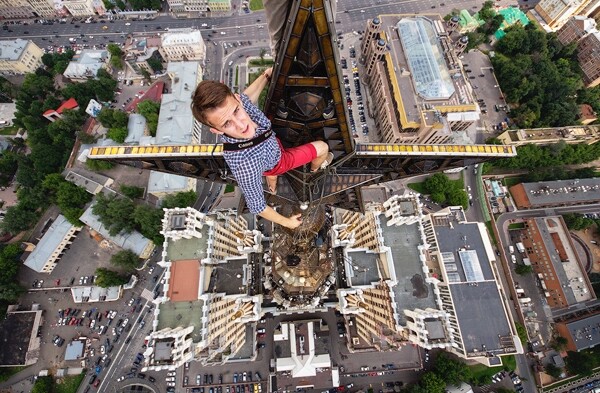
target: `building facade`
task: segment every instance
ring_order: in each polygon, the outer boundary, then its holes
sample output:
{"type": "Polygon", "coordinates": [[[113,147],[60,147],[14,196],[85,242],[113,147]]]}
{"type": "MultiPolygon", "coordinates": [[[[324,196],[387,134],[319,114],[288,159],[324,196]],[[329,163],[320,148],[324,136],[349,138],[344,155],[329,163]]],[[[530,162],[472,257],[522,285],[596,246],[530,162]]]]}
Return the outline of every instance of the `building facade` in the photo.
{"type": "Polygon", "coordinates": [[[592,32],[596,31],[596,22],[594,19],[582,16],[575,16],[571,18],[558,30],[557,35],[558,40],[564,45],[574,42],[579,42],[580,39],[592,32]]]}
{"type": "Polygon", "coordinates": [[[577,56],[580,67],[583,73],[583,80],[586,87],[590,88],[600,84],[600,32],[596,31],[587,35],[580,40],[577,49],[578,49],[577,56]]]}
{"type": "Polygon", "coordinates": [[[189,18],[201,16],[205,16],[208,9],[209,0],[168,0],[169,11],[176,17],[185,18],[189,17],[189,18]]]}
{"type": "Polygon", "coordinates": [[[26,0],[17,0],[13,1],[7,0],[0,0],[0,17],[3,19],[24,19],[31,18],[35,16],[35,10],[31,4],[26,0]]]}
{"type": "Polygon", "coordinates": [[[206,54],[206,47],[199,30],[193,29],[184,28],[180,29],[172,29],[167,33],[162,36],[161,46],[159,50],[164,60],[168,62],[183,61],[204,61],[206,54]]]}
{"type": "Polygon", "coordinates": [[[559,29],[573,16],[581,16],[588,17],[600,4],[600,0],[541,0],[534,8],[531,13],[534,18],[538,20],[547,31],[555,31],[559,29]]]}
{"type": "Polygon", "coordinates": [[[33,41],[28,41],[20,39],[15,39],[13,40],[4,40],[0,41],[0,75],[23,74],[36,72],[34,71],[42,65],[41,57],[44,53],[42,49],[37,46],[33,41]]]}
{"type": "Polygon", "coordinates": [[[94,0],[63,0],[62,2],[64,7],[68,10],[71,15],[75,17],[85,17],[92,16],[97,14],[93,1],[94,0]]]}
{"type": "Polygon", "coordinates": [[[57,16],[54,6],[54,2],[47,0],[28,0],[29,3],[34,10],[36,15],[45,18],[52,18],[57,16]]]}

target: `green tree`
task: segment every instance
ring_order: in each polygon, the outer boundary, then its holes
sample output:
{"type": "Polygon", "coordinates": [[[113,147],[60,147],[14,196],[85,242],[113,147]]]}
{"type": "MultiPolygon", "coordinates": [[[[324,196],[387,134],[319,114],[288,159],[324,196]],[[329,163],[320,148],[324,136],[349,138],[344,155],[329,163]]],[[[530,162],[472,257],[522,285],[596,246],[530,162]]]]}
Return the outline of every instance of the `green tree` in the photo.
{"type": "Polygon", "coordinates": [[[126,196],[131,199],[142,198],[144,195],[144,188],[122,184],[119,188],[122,194],[126,196]]]}
{"type": "Polygon", "coordinates": [[[426,372],[422,377],[419,384],[429,393],[444,393],[445,391],[446,384],[442,377],[432,372],[426,372]]]}
{"type": "Polygon", "coordinates": [[[97,277],[95,281],[95,285],[104,288],[115,286],[123,285],[129,282],[129,277],[126,275],[122,275],[115,271],[103,268],[98,268],[95,273],[97,277]]]}
{"type": "Polygon", "coordinates": [[[447,175],[443,173],[435,173],[427,178],[424,183],[424,188],[428,194],[432,194],[437,192],[441,192],[445,193],[451,188],[451,184],[449,179],[447,175]]]}
{"type": "Polygon", "coordinates": [[[133,252],[129,250],[122,250],[114,254],[111,258],[111,262],[113,265],[125,268],[128,270],[132,270],[139,266],[140,258],[133,252]]]}
{"type": "Polygon", "coordinates": [[[144,79],[149,83],[151,83],[151,75],[149,71],[145,68],[140,68],[140,72],[144,79]]]}
{"type": "Polygon", "coordinates": [[[123,52],[119,46],[115,44],[111,43],[109,44],[108,44],[106,50],[111,54],[109,55],[119,57],[123,56],[123,52]]]}
{"type": "Polygon", "coordinates": [[[545,366],[545,372],[549,375],[556,379],[560,378],[561,375],[563,371],[562,368],[559,367],[552,363],[550,363],[545,366]]]}
{"type": "Polygon", "coordinates": [[[3,231],[13,234],[15,234],[28,229],[38,220],[38,214],[34,211],[29,210],[27,207],[17,204],[17,205],[8,207],[4,219],[0,225],[3,231]]]}
{"type": "Polygon", "coordinates": [[[153,71],[157,72],[161,72],[163,69],[164,68],[161,60],[155,57],[151,57],[147,59],[147,62],[150,67],[153,71]]]}
{"type": "Polygon", "coordinates": [[[128,114],[122,111],[114,109],[107,108],[103,108],[97,118],[97,119],[104,127],[109,128],[127,127],[128,123],[128,114]]]}
{"type": "Polygon", "coordinates": [[[138,103],[137,108],[138,113],[142,115],[146,120],[148,129],[151,135],[154,136],[156,135],[156,130],[158,123],[158,115],[160,108],[160,104],[150,100],[145,100],[138,103]]]}
{"type": "Polygon", "coordinates": [[[87,168],[94,171],[106,171],[112,169],[115,165],[114,163],[107,161],[99,160],[87,159],[85,163],[87,168]]]}
{"type": "Polygon", "coordinates": [[[134,230],[134,224],[130,218],[135,208],[133,202],[127,198],[119,198],[115,196],[107,197],[103,196],[103,194],[97,194],[96,203],[92,209],[93,213],[99,217],[99,221],[108,229],[111,236],[114,236],[122,232],[129,233],[134,230]]]}
{"type": "Polygon", "coordinates": [[[570,230],[582,230],[590,227],[595,223],[593,219],[588,218],[581,214],[573,213],[566,213],[562,215],[565,223],[570,230]]]}
{"type": "Polygon", "coordinates": [[[567,346],[568,342],[569,341],[565,338],[559,335],[558,335],[553,338],[553,339],[551,343],[551,347],[557,351],[561,352],[565,350],[567,346]]]}
{"type": "Polygon", "coordinates": [[[469,369],[466,364],[461,361],[450,358],[448,354],[442,353],[436,358],[434,370],[437,375],[442,377],[446,384],[460,386],[460,382],[469,380],[471,374],[469,369]]]}
{"type": "Polygon", "coordinates": [[[197,194],[193,191],[189,191],[185,192],[180,192],[175,194],[167,195],[162,202],[161,206],[162,208],[171,209],[177,207],[181,208],[186,207],[193,206],[193,205],[197,198],[197,194]]]}
{"type": "Polygon", "coordinates": [[[164,239],[160,232],[162,228],[162,222],[163,214],[162,210],[154,208],[145,205],[137,206],[132,217],[136,225],[142,235],[151,240],[156,244],[159,245],[163,243],[164,239]]]}
{"type": "MultiPolygon", "coordinates": [[[[22,294],[26,292],[25,289],[20,286],[15,280],[11,282],[7,282],[0,286],[0,301],[9,302],[13,302],[19,299],[22,294]]],[[[16,276],[14,278],[16,281],[16,276]]]]}
{"type": "Polygon", "coordinates": [[[466,210],[469,205],[468,200],[468,196],[465,190],[455,187],[450,189],[446,194],[448,204],[454,206],[462,206],[466,210]]]}
{"type": "Polygon", "coordinates": [[[533,270],[532,266],[519,263],[519,264],[516,265],[515,269],[515,273],[519,274],[520,275],[525,275],[531,273],[533,270]]]}
{"type": "Polygon", "coordinates": [[[575,375],[579,375],[584,376],[591,375],[593,367],[593,358],[591,354],[586,351],[576,352],[572,351],[568,351],[565,359],[566,367],[570,374],[575,375]]]}
{"type": "Polygon", "coordinates": [[[127,128],[121,127],[116,127],[118,128],[113,128],[109,129],[107,133],[107,137],[118,143],[123,143],[125,140],[128,134],[128,132],[127,128]]]}
{"type": "Polygon", "coordinates": [[[54,388],[54,381],[52,376],[43,376],[37,378],[31,392],[34,393],[45,393],[52,392],[54,388]]]}

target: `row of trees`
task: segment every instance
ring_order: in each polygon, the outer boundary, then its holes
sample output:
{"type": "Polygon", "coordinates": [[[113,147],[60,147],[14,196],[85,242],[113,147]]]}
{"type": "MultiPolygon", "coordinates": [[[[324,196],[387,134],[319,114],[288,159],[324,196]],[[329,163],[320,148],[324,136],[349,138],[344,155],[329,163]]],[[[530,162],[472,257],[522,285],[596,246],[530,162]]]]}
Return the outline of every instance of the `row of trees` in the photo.
{"type": "Polygon", "coordinates": [[[107,137],[118,143],[123,143],[128,135],[128,116],[125,112],[115,109],[103,108],[97,118],[97,119],[102,125],[108,129],[107,137]]]}
{"type": "Polygon", "coordinates": [[[100,268],[96,269],[97,280],[95,281],[96,285],[104,288],[126,284],[129,280],[134,269],[138,267],[141,261],[137,254],[129,250],[121,250],[112,256],[110,262],[113,265],[120,270],[116,271],[104,268],[100,268]]]}
{"type": "Polygon", "coordinates": [[[445,173],[436,173],[425,180],[423,185],[426,193],[430,195],[433,202],[440,204],[446,204],[454,206],[461,206],[466,210],[468,207],[468,196],[464,189],[460,187],[459,183],[451,181],[445,173]]]}
{"type": "Polygon", "coordinates": [[[572,165],[588,163],[600,158],[600,144],[567,144],[562,141],[561,142],[545,146],[541,146],[530,144],[518,147],[517,150],[517,156],[493,161],[491,165],[502,168],[513,169],[532,169],[561,167],[565,165],[572,165]]]}
{"type": "Polygon", "coordinates": [[[48,71],[55,75],[64,73],[69,63],[72,59],[75,53],[72,49],[68,49],[61,53],[46,53],[41,57],[42,62],[48,71]]]}

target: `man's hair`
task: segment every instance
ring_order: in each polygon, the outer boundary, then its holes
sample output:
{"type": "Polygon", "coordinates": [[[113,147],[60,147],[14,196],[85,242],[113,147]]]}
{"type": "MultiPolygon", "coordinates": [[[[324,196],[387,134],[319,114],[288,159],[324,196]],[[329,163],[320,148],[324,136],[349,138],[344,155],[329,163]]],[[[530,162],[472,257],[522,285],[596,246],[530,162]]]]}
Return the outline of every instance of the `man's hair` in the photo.
{"type": "Polygon", "coordinates": [[[221,106],[229,96],[234,96],[229,87],[221,82],[209,80],[206,80],[199,83],[192,96],[192,100],[191,107],[194,118],[204,124],[211,126],[208,122],[206,116],[207,112],[221,106]]]}

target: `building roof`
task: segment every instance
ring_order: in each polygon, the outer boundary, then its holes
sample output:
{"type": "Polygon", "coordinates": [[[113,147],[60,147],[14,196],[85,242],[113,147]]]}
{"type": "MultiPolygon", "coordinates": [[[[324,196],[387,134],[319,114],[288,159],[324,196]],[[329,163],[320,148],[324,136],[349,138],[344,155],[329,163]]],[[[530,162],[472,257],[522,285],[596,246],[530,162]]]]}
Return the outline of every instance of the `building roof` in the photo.
{"type": "Polygon", "coordinates": [[[137,107],[139,103],[146,100],[150,100],[156,102],[161,102],[164,88],[164,82],[160,81],[156,81],[141,97],[136,98],[127,106],[125,110],[129,112],[137,110],[137,107]]]}
{"type": "Polygon", "coordinates": [[[578,320],[565,323],[568,331],[571,336],[572,341],[578,351],[596,346],[600,343],[600,313],[589,317],[578,320]]]}
{"type": "Polygon", "coordinates": [[[515,7],[508,7],[501,9],[498,13],[504,17],[504,21],[496,31],[494,35],[496,39],[501,39],[507,34],[503,31],[507,28],[518,22],[523,26],[527,26],[530,22],[525,13],[524,13],[519,9],[515,7]]]}
{"type": "Polygon", "coordinates": [[[88,50],[86,49],[74,57],[67,67],[63,74],[64,75],[71,78],[95,78],[100,68],[104,65],[105,61],[108,57],[108,52],[105,50],[88,50]]]}
{"type": "Polygon", "coordinates": [[[63,240],[69,231],[74,227],[63,215],[59,215],[45,234],[25,261],[24,264],[33,270],[34,270],[40,273],[50,257],[63,240]]]}
{"type": "Polygon", "coordinates": [[[144,134],[146,126],[146,120],[144,116],[136,113],[131,113],[129,116],[127,128],[128,134],[124,142],[127,143],[134,143],[139,144],[140,139],[144,134]]]}
{"type": "Polygon", "coordinates": [[[80,340],[75,340],[67,344],[65,354],[65,360],[75,360],[79,359],[83,357],[84,346],[84,342],[80,340]]]}
{"type": "Polygon", "coordinates": [[[85,188],[88,193],[95,195],[101,191],[103,187],[107,187],[113,183],[113,179],[96,172],[89,171],[83,168],[75,168],[63,172],[66,180],[80,187],[85,188]]]}
{"type": "Polygon", "coordinates": [[[516,203],[519,208],[528,207],[534,208],[545,206],[554,206],[567,204],[590,203],[594,203],[600,200],[600,178],[590,178],[586,179],[577,179],[517,184],[509,189],[516,203]]]}
{"type": "Polygon", "coordinates": [[[580,105],[580,119],[585,120],[594,120],[598,117],[597,116],[592,107],[588,104],[584,104],[580,105]]]}
{"type": "Polygon", "coordinates": [[[443,51],[437,39],[437,35],[434,27],[432,21],[427,18],[419,17],[414,18],[404,18],[398,22],[397,27],[408,63],[413,79],[416,91],[422,96],[427,99],[449,99],[455,91],[452,81],[444,60],[443,51]]]}
{"type": "Polygon", "coordinates": [[[62,114],[64,110],[72,110],[78,108],[79,106],[77,102],[74,98],[71,98],[67,100],[61,103],[61,104],[56,110],[52,109],[45,111],[43,115],[54,113],[62,114]]]}
{"type": "Polygon", "coordinates": [[[434,228],[439,249],[442,256],[441,266],[445,271],[465,351],[471,353],[478,351],[499,354],[505,353],[501,338],[512,337],[512,332],[494,274],[492,270],[490,258],[494,255],[485,231],[485,227],[477,223],[461,223],[453,220],[452,225],[436,225],[434,228]],[[487,318],[480,318],[483,314],[487,318]]]}
{"type": "Polygon", "coordinates": [[[433,284],[426,283],[423,271],[423,264],[418,248],[421,244],[421,237],[418,223],[395,226],[388,226],[387,219],[384,215],[380,215],[381,227],[385,245],[390,247],[396,276],[390,278],[398,282],[392,288],[395,303],[397,307],[396,314],[399,324],[406,325],[404,309],[417,309],[437,308],[433,284]]]}
{"type": "Polygon", "coordinates": [[[170,29],[169,32],[162,35],[162,46],[194,45],[203,42],[200,31],[196,29],[186,28],[179,29],[170,29]]]}
{"type": "Polygon", "coordinates": [[[150,171],[150,174],[148,182],[148,193],[170,193],[182,191],[187,191],[190,179],[190,178],[184,176],[169,174],[164,173],[155,171],[150,171]]]}
{"type": "Polygon", "coordinates": [[[30,344],[30,340],[32,336],[32,331],[35,326],[36,311],[30,312],[9,312],[4,319],[0,320],[0,342],[2,342],[2,351],[0,351],[0,365],[5,366],[18,365],[22,365],[26,364],[27,354],[30,344]]]}
{"type": "Polygon", "coordinates": [[[143,236],[138,231],[133,231],[130,233],[120,233],[114,236],[110,235],[106,227],[100,222],[98,217],[92,213],[93,206],[95,206],[95,201],[82,215],[79,220],[99,233],[105,238],[110,240],[121,248],[130,250],[139,255],[150,245],[151,241],[143,236]]]}
{"type": "Polygon", "coordinates": [[[8,103],[0,103],[0,121],[6,121],[10,123],[12,123],[12,121],[15,117],[16,109],[16,103],[12,102],[8,103]]]}
{"type": "Polygon", "coordinates": [[[276,367],[278,372],[282,372],[286,371],[290,372],[292,378],[298,378],[315,377],[321,368],[327,368],[331,367],[331,359],[327,351],[319,351],[318,341],[315,338],[315,334],[319,327],[316,321],[306,321],[301,320],[293,322],[285,322],[281,323],[282,334],[278,336],[280,340],[276,341],[277,345],[281,347],[286,347],[281,356],[277,356],[276,367]],[[281,340],[285,337],[288,340],[281,340]]]}
{"type": "Polygon", "coordinates": [[[170,267],[169,289],[167,295],[172,302],[178,302],[185,301],[185,302],[198,300],[199,294],[200,262],[196,259],[189,260],[183,260],[173,261],[170,267]]]}
{"type": "Polygon", "coordinates": [[[26,47],[30,41],[25,40],[21,39],[16,39],[12,40],[0,40],[0,60],[5,61],[15,61],[19,59],[26,47]]]}
{"type": "Polygon", "coordinates": [[[172,62],[168,64],[167,72],[172,76],[171,93],[163,95],[156,134],[155,144],[159,145],[164,144],[191,144],[194,125],[194,118],[192,114],[190,105],[191,101],[191,96],[199,80],[199,62],[172,62]]]}

